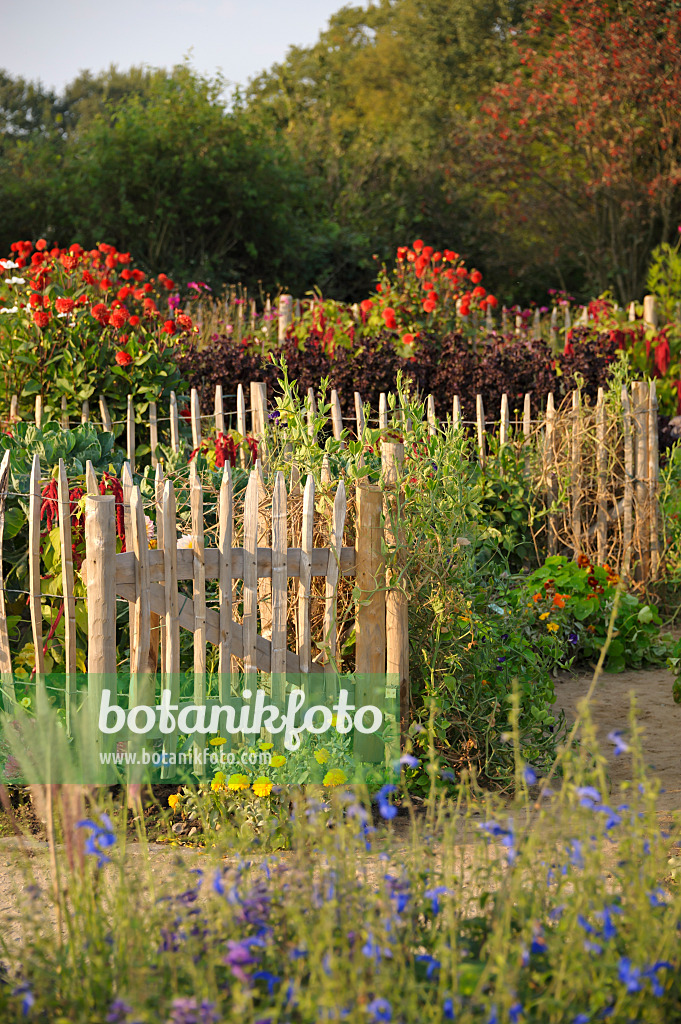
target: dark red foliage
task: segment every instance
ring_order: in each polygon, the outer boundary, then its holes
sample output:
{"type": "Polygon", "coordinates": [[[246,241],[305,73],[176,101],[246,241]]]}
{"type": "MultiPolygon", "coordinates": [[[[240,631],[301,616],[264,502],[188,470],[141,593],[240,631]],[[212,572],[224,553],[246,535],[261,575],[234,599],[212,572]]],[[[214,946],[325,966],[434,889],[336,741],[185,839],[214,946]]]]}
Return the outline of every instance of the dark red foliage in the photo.
{"type": "MultiPolygon", "coordinates": [[[[595,402],[598,387],[604,384],[617,350],[617,340],[607,331],[587,337],[586,330],[575,329],[569,351],[555,356],[545,343],[525,338],[493,336],[479,341],[475,355],[461,335],[453,333],[440,339],[424,339],[423,349],[417,357],[403,358],[394,353],[392,334],[383,331],[354,350],[338,349],[330,356],[314,340],[301,349],[289,340],[280,352],[286,359],[290,379],[297,382],[301,398],[311,386],[318,392],[320,380],[328,376],[331,386],[338,390],[344,417],[350,422],[354,417],[354,391],[377,413],[380,393],[394,391],[398,370],[402,370],[422,396],[434,394],[437,415],[443,419],[451,413],[453,396],[458,394],[466,419],[475,416],[476,394],[481,394],[489,419],[497,418],[503,393],[508,395],[511,410],[522,408],[525,393],[531,393],[534,414],[545,405],[547,394],[553,390],[557,402],[575,386],[575,373],[584,379],[584,393],[595,402]]],[[[222,385],[225,395],[235,395],[238,382],[246,385],[252,380],[266,381],[270,394],[275,393],[279,370],[270,360],[232,340],[223,337],[209,349],[189,352],[179,367],[192,386],[200,390],[202,403],[211,404],[217,383],[222,385]]]]}
{"type": "Polygon", "coordinates": [[[108,472],[104,472],[99,486],[100,494],[113,494],[115,501],[116,523],[116,528],[117,536],[122,540],[122,551],[126,551],[126,539],[124,513],[124,498],[122,486],[119,480],[108,472]]]}

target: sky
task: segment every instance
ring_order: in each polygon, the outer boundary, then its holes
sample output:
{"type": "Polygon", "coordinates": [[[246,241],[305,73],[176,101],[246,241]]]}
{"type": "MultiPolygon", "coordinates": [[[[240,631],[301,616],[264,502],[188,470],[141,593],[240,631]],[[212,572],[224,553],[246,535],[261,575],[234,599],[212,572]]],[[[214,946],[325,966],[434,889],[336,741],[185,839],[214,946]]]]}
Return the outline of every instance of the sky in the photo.
{"type": "MultiPolygon", "coordinates": [[[[311,45],[328,23],[330,15],[346,4],[348,0],[239,0],[137,0],[127,4],[111,4],[95,0],[0,0],[0,69],[32,81],[38,80],[59,92],[83,70],[103,71],[113,63],[123,70],[140,63],[155,67],[171,67],[189,54],[192,67],[210,77],[220,70],[229,83],[240,84],[284,58],[289,47],[311,45]]],[[[362,6],[362,0],[353,0],[354,5],[362,6]]]]}

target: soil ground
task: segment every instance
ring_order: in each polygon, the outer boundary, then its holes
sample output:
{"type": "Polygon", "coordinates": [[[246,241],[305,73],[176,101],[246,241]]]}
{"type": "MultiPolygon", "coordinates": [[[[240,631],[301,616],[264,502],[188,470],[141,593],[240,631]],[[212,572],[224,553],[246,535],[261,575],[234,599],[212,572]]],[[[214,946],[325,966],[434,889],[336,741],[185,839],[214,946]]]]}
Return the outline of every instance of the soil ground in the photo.
{"type": "MultiPolygon", "coordinates": [[[[610,777],[615,788],[630,776],[630,759],[626,756],[614,757],[614,746],[607,741],[607,734],[613,730],[620,730],[625,738],[628,734],[631,694],[636,695],[637,719],[642,728],[642,743],[650,775],[659,778],[662,790],[658,803],[660,811],[681,810],[681,705],[675,704],[672,698],[673,676],[666,668],[601,675],[590,704],[592,721],[596,724],[600,751],[608,756],[610,777]]],[[[564,709],[569,723],[573,724],[579,702],[587,693],[592,677],[588,675],[563,675],[555,682],[556,706],[564,709]]]]}

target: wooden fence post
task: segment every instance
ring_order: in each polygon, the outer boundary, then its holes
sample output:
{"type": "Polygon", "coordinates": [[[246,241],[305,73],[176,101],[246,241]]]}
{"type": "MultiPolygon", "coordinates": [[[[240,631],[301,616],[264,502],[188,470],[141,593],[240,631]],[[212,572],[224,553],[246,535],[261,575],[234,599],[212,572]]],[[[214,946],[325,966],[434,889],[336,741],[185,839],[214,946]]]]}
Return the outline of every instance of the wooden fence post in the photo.
{"type": "Polygon", "coordinates": [[[223,398],[223,389],[221,384],[216,385],[215,398],[215,414],[216,434],[226,434],[225,423],[224,405],[223,398]]]}
{"type": "Polygon", "coordinates": [[[571,512],[574,559],[580,554],[582,521],[581,510],[582,467],[581,440],[581,398],[579,389],[572,391],[571,456],[571,512]]]}
{"type": "Polygon", "coordinates": [[[36,681],[39,687],[44,685],[44,674],[45,670],[42,631],[40,552],[40,511],[42,501],[40,483],[41,471],[39,455],[36,453],[33,458],[29,487],[29,549],[28,553],[29,573],[29,594],[30,612],[35,658],[36,681]]]}
{"type": "Polygon", "coordinates": [[[232,619],[233,610],[232,605],[233,582],[232,573],[233,513],[233,492],[231,468],[228,463],[224,469],[219,496],[218,571],[219,603],[219,696],[221,704],[225,704],[232,695],[231,676],[232,619]]]}
{"type": "MultiPolygon", "coordinates": [[[[193,570],[194,635],[193,650],[194,685],[193,692],[194,703],[198,706],[204,706],[206,698],[206,576],[204,534],[203,491],[194,460],[191,465],[190,480],[191,534],[192,538],[193,570]]],[[[200,759],[197,774],[201,777],[205,777],[206,769],[204,758],[204,742],[200,736],[193,742],[193,750],[200,759]]]]}
{"type": "Polygon", "coordinates": [[[479,460],[480,467],[484,468],[486,457],[485,415],[482,395],[478,394],[476,397],[476,417],[478,444],[479,460]]]}
{"type": "MultiPolygon", "coordinates": [[[[547,400],[544,454],[544,463],[545,477],[547,484],[547,502],[549,507],[554,506],[557,500],[557,480],[555,472],[555,410],[553,393],[549,393],[547,400]]],[[[556,554],[557,547],[556,512],[551,512],[548,516],[548,549],[550,554],[556,554]]]]}
{"type": "Polygon", "coordinates": [[[246,414],[244,390],[241,382],[237,386],[236,410],[237,426],[237,433],[241,436],[242,440],[240,444],[240,464],[242,468],[246,466],[247,457],[243,440],[247,435],[246,422],[246,414]]]}
{"type": "Polygon", "coordinates": [[[309,387],[307,393],[306,408],[307,412],[308,434],[310,438],[314,438],[316,433],[315,424],[315,420],[318,410],[314,391],[313,387],[309,387]]]}
{"type": "MultiPolygon", "coordinates": [[[[386,662],[386,608],[384,563],[381,551],[382,539],[381,517],[382,507],[382,493],[380,487],[373,485],[358,485],[356,490],[357,506],[356,541],[356,584],[359,594],[356,616],[356,706],[374,703],[374,693],[384,693],[386,662]]],[[[382,761],[384,753],[384,744],[373,735],[356,734],[355,739],[355,752],[359,760],[382,761]]]]}
{"type": "Polygon", "coordinates": [[[293,317],[293,297],[289,294],[283,294],[279,296],[278,307],[278,341],[280,345],[285,341],[287,332],[293,317]]]}
{"type": "Polygon", "coordinates": [[[531,412],[531,395],[527,392],[524,397],[523,416],[523,432],[525,443],[526,445],[529,440],[531,432],[531,425],[532,421],[531,412]]]}
{"type": "Polygon", "coordinates": [[[596,460],[597,494],[596,500],[597,510],[597,522],[596,526],[597,538],[597,560],[600,565],[605,564],[607,553],[607,459],[606,436],[606,411],[603,387],[599,387],[596,408],[596,460]]]}
{"type": "Polygon", "coordinates": [[[403,586],[398,586],[400,573],[404,565],[405,551],[405,531],[401,524],[402,514],[400,485],[403,471],[404,455],[404,445],[400,443],[384,443],[381,450],[384,488],[384,534],[387,547],[395,550],[395,567],[386,571],[386,676],[395,676],[399,700],[401,746],[405,743],[410,721],[409,631],[408,622],[408,598],[403,586]]]}
{"type": "Polygon", "coordinates": [[[633,423],[630,399],[626,387],[623,387],[621,393],[623,424],[624,458],[623,528],[622,576],[628,577],[630,573],[632,558],[633,514],[634,470],[634,450],[633,423]]]}
{"type": "Polygon", "coordinates": [[[459,397],[456,394],[453,398],[452,421],[453,429],[457,430],[461,427],[462,419],[462,411],[459,397]]]}
{"type": "Polygon", "coordinates": [[[106,401],[103,395],[99,395],[99,402],[100,413],[102,421],[103,430],[107,432],[112,432],[112,423],[111,418],[106,401]]]}
{"type": "Polygon", "coordinates": [[[197,388],[192,388],[190,394],[190,412],[192,436],[192,447],[195,452],[199,448],[202,442],[201,420],[199,396],[197,388]]]}
{"type": "Polygon", "coordinates": [[[645,295],[643,303],[643,318],[645,325],[656,329],[658,326],[658,315],[656,299],[655,295],[645,295]]]}
{"type": "MultiPolygon", "coordinates": [[[[299,655],[301,676],[306,678],[311,669],[311,635],[310,618],[311,596],[311,565],[313,546],[315,495],[314,477],[309,473],[307,479],[303,494],[300,568],[298,586],[297,613],[297,651],[299,655]]],[[[301,678],[301,685],[306,680],[301,678]]],[[[303,687],[307,693],[307,686],[303,687]]]]}
{"type": "Polygon", "coordinates": [[[60,406],[61,410],[61,417],[60,424],[63,430],[69,430],[69,425],[68,406],[66,396],[62,394],[60,406]]]}
{"type": "Polygon", "coordinates": [[[636,579],[647,580],[650,568],[650,528],[648,502],[649,497],[648,404],[648,385],[643,382],[635,382],[632,387],[634,404],[634,412],[635,498],[634,506],[636,529],[636,539],[640,560],[636,570],[636,579]]]}
{"type": "Polygon", "coordinates": [[[158,432],[157,407],[155,402],[149,402],[149,422],[150,438],[151,460],[151,466],[155,469],[158,463],[158,459],[156,454],[156,450],[158,445],[158,432]]]}
{"type": "Polygon", "coordinates": [[[170,409],[169,413],[170,421],[170,425],[171,447],[174,453],[180,453],[179,418],[177,400],[175,392],[171,390],[170,397],[170,409]]]}
{"type": "Polygon", "coordinates": [[[2,560],[6,502],[10,472],[9,462],[11,453],[6,449],[0,467],[0,681],[2,688],[2,706],[6,712],[10,712],[16,699],[12,671],[11,654],[8,631],[3,566],[2,560]]]}
{"type": "Polygon", "coordinates": [[[82,405],[81,414],[81,424],[88,424],[90,415],[89,401],[85,400],[82,405]]]}
{"type": "Polygon", "coordinates": [[[97,496],[87,495],[85,509],[85,534],[87,565],[88,646],[87,659],[88,681],[88,701],[95,752],[100,753],[107,745],[98,727],[98,718],[104,688],[110,691],[110,705],[117,704],[116,657],[116,595],[115,582],[116,530],[115,499],[112,495],[97,496]]]}
{"type": "Polygon", "coordinates": [[[41,429],[42,423],[42,397],[37,394],[35,402],[35,424],[38,429],[41,429]]]}
{"type": "Polygon", "coordinates": [[[359,392],[354,392],[355,413],[356,419],[356,436],[359,440],[361,438],[365,429],[365,420],[363,406],[361,396],[359,392]]]}
{"type": "Polygon", "coordinates": [[[130,468],[132,474],[135,470],[135,450],[136,446],[135,439],[135,422],[134,409],[132,395],[128,395],[127,400],[127,413],[126,417],[127,435],[127,458],[130,468]]]}
{"type": "Polygon", "coordinates": [[[15,394],[11,396],[10,407],[10,422],[13,423],[19,420],[18,407],[18,396],[15,394]]]}
{"type": "Polygon", "coordinates": [[[388,423],[388,412],[387,397],[385,393],[381,393],[379,397],[379,429],[383,430],[387,429],[388,423]]]}
{"type": "Polygon", "coordinates": [[[436,435],[438,427],[436,418],[434,397],[431,393],[427,399],[426,411],[427,415],[428,433],[430,437],[436,435]]]}
{"type": "Polygon", "coordinates": [[[265,382],[251,382],[250,388],[251,406],[252,425],[253,435],[258,442],[259,448],[259,456],[263,465],[266,463],[266,456],[264,439],[267,419],[267,387],[265,382]]]}
{"type": "Polygon", "coordinates": [[[648,427],[649,443],[649,498],[650,520],[650,579],[656,579],[659,567],[660,556],[659,535],[659,447],[658,424],[658,405],[656,389],[656,383],[653,379],[649,386],[648,427]]]}
{"type": "MultiPolygon", "coordinates": [[[[180,689],[180,633],[177,561],[177,528],[175,491],[171,480],[166,480],[163,495],[163,542],[164,564],[165,630],[166,663],[164,685],[170,692],[170,703],[175,704],[179,703],[180,689]]],[[[164,736],[163,754],[174,755],[177,748],[177,731],[164,736]]],[[[163,764],[162,769],[162,779],[171,778],[176,774],[171,764],[163,764]]]]}
{"type": "Polygon", "coordinates": [[[334,439],[340,441],[343,429],[343,422],[340,402],[338,393],[336,389],[332,389],[331,394],[331,412],[332,428],[334,439]]]}
{"type": "Polygon", "coordinates": [[[508,443],[510,428],[510,418],[508,398],[507,394],[503,393],[501,401],[500,418],[500,430],[499,439],[500,447],[508,443]]]}
{"type": "Polygon", "coordinates": [[[62,570],[62,586],[64,606],[65,699],[65,723],[68,736],[72,734],[77,697],[76,680],[76,631],[74,573],[72,550],[72,537],[71,508],[68,483],[64,461],[60,457],[58,468],[58,496],[59,524],[62,570]]]}

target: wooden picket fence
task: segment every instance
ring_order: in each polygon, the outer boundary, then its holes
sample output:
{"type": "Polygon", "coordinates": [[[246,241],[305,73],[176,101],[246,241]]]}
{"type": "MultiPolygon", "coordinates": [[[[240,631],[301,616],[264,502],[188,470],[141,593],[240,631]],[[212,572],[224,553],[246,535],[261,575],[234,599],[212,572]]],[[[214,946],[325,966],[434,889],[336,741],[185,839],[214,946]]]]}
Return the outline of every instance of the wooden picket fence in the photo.
{"type": "MultiPolygon", "coordinates": [[[[384,502],[392,500],[402,445],[385,445],[386,486],[357,486],[353,546],[343,545],[347,505],[344,482],[340,481],[331,500],[328,487],[316,495],[314,477],[308,476],[301,496],[299,483],[292,481],[293,497],[303,501],[298,546],[289,546],[292,531],[284,473],[276,472],[271,496],[265,494],[260,462],[251,470],[242,506],[243,542],[237,546],[231,467],[225,467],[218,499],[218,531],[216,547],[204,543],[204,488],[193,463],[190,477],[191,547],[178,547],[176,489],[158,464],[155,477],[156,547],[150,547],[141,495],[126,464],[123,474],[126,551],[117,553],[115,496],[100,494],[92,465],[87,463],[85,517],[87,631],[87,691],[89,707],[98,707],[105,687],[117,701],[117,601],[129,604],[130,645],[128,706],[157,704],[157,689],[170,688],[172,704],[225,705],[233,698],[232,681],[267,676],[273,698],[282,708],[289,676],[316,702],[331,706],[339,691],[337,602],[340,578],[353,576],[356,584],[354,681],[343,676],[342,686],[360,703],[403,709],[398,727],[407,728],[409,701],[408,628],[406,596],[387,580],[382,550],[384,502]],[[193,633],[193,701],[180,701],[180,629],[193,633]],[[315,502],[320,496],[332,501],[328,546],[314,546],[315,502]],[[324,579],[322,636],[313,636],[311,613],[314,577],[324,579]],[[207,645],[218,648],[218,694],[207,697],[207,645]],[[206,582],[217,580],[217,608],[207,605],[206,582]],[[287,623],[292,612],[295,622],[295,641],[291,645],[287,623]],[[191,598],[177,585],[191,580],[191,598]],[[271,530],[271,541],[264,547],[261,538],[271,530]],[[236,601],[242,606],[241,618],[236,617],[236,601]]],[[[64,694],[67,731],[71,734],[84,696],[76,669],[76,611],[69,489],[64,464],[59,460],[58,498],[62,572],[65,659],[64,694]]],[[[38,455],[33,460],[29,493],[29,604],[38,686],[46,679],[40,544],[41,470],[38,455]]],[[[0,518],[0,669],[5,708],[16,701],[2,577],[2,514],[0,518]]],[[[354,756],[366,761],[384,761],[387,748],[372,735],[356,736],[354,756]]],[[[3,514],[9,474],[8,452],[0,468],[0,510],[3,514]]],[[[164,738],[164,753],[176,752],[177,733],[164,738]]]]}

